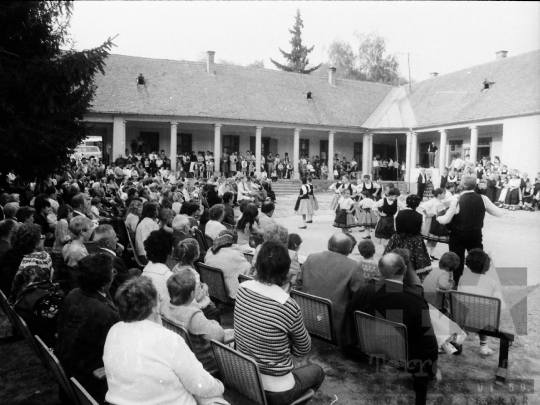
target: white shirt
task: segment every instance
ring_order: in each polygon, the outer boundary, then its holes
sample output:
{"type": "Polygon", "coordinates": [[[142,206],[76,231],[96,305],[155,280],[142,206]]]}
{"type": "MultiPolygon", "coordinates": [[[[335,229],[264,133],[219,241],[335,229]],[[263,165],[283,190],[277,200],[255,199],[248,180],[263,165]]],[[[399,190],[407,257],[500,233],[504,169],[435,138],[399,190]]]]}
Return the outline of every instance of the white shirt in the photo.
{"type": "Polygon", "coordinates": [[[205,230],[205,234],[214,240],[218,238],[219,235],[222,231],[227,229],[223,224],[217,221],[213,220],[209,220],[206,225],[205,230]]]}
{"type": "Polygon", "coordinates": [[[145,320],[129,323],[119,322],[110,329],[105,343],[103,358],[108,386],[106,402],[117,405],[178,405],[196,405],[196,401],[192,396],[209,397],[221,396],[225,390],[223,384],[208,373],[189,348],[181,336],[150,320],[145,320]]]}
{"type": "Polygon", "coordinates": [[[167,281],[173,274],[169,268],[165,264],[159,263],[154,263],[150,261],[143,270],[142,275],[150,278],[155,286],[159,296],[160,301],[169,301],[170,298],[166,284],[167,281]]]}
{"type": "Polygon", "coordinates": [[[149,218],[145,218],[141,221],[140,221],[136,229],[135,238],[137,254],[140,256],[146,256],[146,252],[144,248],[144,242],[148,237],[152,231],[159,230],[159,226],[156,222],[149,218]]]}

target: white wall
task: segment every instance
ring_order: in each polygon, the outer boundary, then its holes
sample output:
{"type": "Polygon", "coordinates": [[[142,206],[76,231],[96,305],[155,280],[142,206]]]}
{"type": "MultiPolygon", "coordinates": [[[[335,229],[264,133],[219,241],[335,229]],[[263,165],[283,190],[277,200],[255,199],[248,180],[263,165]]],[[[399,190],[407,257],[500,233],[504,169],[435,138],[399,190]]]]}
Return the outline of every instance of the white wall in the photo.
{"type": "Polygon", "coordinates": [[[504,120],[503,127],[503,141],[500,155],[501,163],[507,165],[509,169],[517,169],[521,172],[527,172],[531,178],[536,177],[536,173],[540,171],[540,114],[532,116],[508,119],[504,120]]]}

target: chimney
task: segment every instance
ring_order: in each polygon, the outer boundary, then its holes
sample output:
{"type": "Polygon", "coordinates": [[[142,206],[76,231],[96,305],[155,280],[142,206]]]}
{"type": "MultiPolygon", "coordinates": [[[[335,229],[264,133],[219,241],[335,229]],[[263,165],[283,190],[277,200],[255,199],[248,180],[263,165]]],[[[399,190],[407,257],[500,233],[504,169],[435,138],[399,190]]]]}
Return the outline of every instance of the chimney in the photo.
{"type": "Polygon", "coordinates": [[[332,67],[329,68],[328,75],[328,81],[330,85],[335,86],[335,75],[337,68],[332,66],[332,67]]]}
{"type": "Polygon", "coordinates": [[[207,73],[209,73],[211,75],[215,75],[214,64],[214,59],[215,51],[207,51],[207,73]]]}
{"type": "Polygon", "coordinates": [[[438,72],[431,72],[430,74],[430,78],[433,78],[438,76],[438,72]]]}
{"type": "Polygon", "coordinates": [[[508,51],[507,51],[501,50],[503,51],[496,52],[496,60],[503,59],[507,57],[507,55],[508,51]]]}

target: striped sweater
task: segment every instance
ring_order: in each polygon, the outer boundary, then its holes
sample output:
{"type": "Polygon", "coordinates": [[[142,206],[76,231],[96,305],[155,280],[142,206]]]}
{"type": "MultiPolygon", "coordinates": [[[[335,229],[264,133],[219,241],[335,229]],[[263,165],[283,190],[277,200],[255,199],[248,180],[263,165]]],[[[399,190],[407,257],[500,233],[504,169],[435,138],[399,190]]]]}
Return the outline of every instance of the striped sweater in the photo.
{"type": "Polygon", "coordinates": [[[255,280],[251,280],[241,284],[238,291],[234,314],[234,323],[236,346],[237,350],[255,359],[262,375],[264,384],[265,376],[279,377],[288,375],[294,368],[291,355],[302,356],[308,354],[311,348],[311,341],[303,323],[301,311],[297,303],[284,291],[276,285],[269,286],[262,284],[255,280]]]}

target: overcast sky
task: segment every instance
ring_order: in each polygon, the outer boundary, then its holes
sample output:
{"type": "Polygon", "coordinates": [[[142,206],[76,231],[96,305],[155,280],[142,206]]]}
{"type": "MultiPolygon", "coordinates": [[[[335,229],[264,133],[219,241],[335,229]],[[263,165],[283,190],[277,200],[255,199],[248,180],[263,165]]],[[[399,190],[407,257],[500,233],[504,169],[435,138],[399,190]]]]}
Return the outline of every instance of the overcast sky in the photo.
{"type": "Polygon", "coordinates": [[[273,68],[270,58],[284,63],[278,48],[289,51],[291,34],[287,30],[293,26],[296,9],[300,9],[304,25],[302,36],[304,45],[316,46],[310,56],[310,64],[326,62],[328,45],[335,39],[345,40],[357,49],[355,33],[376,31],[387,39],[387,51],[398,54],[402,76],[407,76],[407,53],[410,53],[411,76],[418,81],[428,78],[430,72],[448,73],[494,60],[496,51],[507,50],[509,57],[540,48],[540,2],[296,2],[292,1],[258,2],[153,1],[91,2],[76,1],[70,32],[79,50],[98,46],[108,38],[117,35],[112,53],[153,58],[195,60],[208,50],[216,51],[216,61],[222,59],[243,65],[263,59],[266,68],[273,68]]]}

